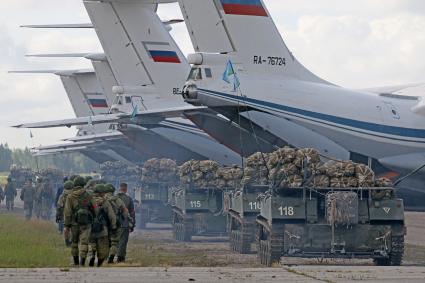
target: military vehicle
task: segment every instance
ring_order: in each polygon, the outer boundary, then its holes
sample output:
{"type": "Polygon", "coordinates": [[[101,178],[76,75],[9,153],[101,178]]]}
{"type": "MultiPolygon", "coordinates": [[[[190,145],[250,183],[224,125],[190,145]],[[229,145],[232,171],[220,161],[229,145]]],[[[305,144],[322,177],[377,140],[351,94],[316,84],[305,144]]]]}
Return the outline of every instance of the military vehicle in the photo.
{"type": "Polygon", "coordinates": [[[169,189],[172,184],[168,183],[162,183],[159,182],[155,183],[143,183],[141,187],[136,190],[136,199],[140,205],[138,210],[139,214],[138,228],[142,229],[146,228],[146,223],[171,223],[172,217],[172,209],[169,203],[169,189]]]}
{"type": "Polygon", "coordinates": [[[372,258],[377,265],[384,265],[399,266],[402,261],[404,250],[404,238],[406,231],[404,217],[404,207],[403,200],[397,198],[393,187],[341,188],[288,188],[272,189],[262,196],[260,201],[261,211],[257,219],[256,240],[258,257],[263,265],[270,266],[274,263],[278,263],[281,257],[326,258],[372,258]]]}
{"type": "Polygon", "coordinates": [[[229,205],[226,209],[228,216],[228,226],[230,246],[233,251],[243,254],[247,254],[251,252],[251,246],[255,241],[255,233],[256,219],[260,212],[260,203],[257,198],[259,194],[263,193],[269,189],[269,186],[261,185],[249,185],[240,190],[225,194],[225,202],[229,205]]]}
{"type": "Polygon", "coordinates": [[[171,200],[173,213],[172,223],[173,225],[173,238],[178,241],[190,242],[193,236],[222,236],[227,235],[227,218],[224,214],[223,207],[223,191],[214,187],[208,188],[201,188],[190,185],[183,185],[173,191],[171,200]]]}

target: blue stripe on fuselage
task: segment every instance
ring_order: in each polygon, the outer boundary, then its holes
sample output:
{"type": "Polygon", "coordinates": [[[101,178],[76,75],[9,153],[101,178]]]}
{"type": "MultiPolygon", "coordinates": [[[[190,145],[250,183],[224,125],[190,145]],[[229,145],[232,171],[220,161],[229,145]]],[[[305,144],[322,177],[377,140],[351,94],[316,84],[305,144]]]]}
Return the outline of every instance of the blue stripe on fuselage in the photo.
{"type": "Polygon", "coordinates": [[[386,134],[411,138],[425,138],[425,130],[421,129],[404,128],[400,127],[384,125],[367,122],[340,117],[330,115],[297,108],[260,100],[244,97],[238,97],[225,93],[213,91],[205,89],[199,89],[212,95],[220,96],[237,101],[254,104],[258,106],[267,107],[276,110],[288,112],[292,114],[296,114],[337,124],[359,129],[386,134]]]}

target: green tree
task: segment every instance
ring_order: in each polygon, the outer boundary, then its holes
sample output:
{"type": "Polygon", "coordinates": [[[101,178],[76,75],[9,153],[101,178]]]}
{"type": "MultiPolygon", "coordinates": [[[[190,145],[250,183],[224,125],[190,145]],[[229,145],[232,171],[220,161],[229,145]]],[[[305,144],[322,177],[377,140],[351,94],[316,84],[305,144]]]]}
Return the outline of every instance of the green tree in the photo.
{"type": "Polygon", "coordinates": [[[0,171],[9,171],[11,164],[12,166],[13,161],[12,156],[12,152],[9,148],[7,143],[5,144],[0,144],[0,171]]]}

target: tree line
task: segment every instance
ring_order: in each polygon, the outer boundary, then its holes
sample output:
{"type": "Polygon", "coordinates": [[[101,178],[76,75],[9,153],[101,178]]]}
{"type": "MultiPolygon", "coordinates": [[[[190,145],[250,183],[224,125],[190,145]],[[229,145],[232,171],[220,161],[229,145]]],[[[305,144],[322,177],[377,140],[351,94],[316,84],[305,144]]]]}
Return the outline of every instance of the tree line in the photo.
{"type": "Polygon", "coordinates": [[[32,155],[30,149],[27,148],[23,149],[13,149],[9,148],[8,144],[0,144],[0,172],[8,172],[13,164],[14,165],[30,168],[34,171],[37,171],[43,169],[53,168],[58,169],[66,173],[85,173],[94,171],[98,169],[98,164],[81,154],[77,153],[71,153],[36,157],[32,155]]]}

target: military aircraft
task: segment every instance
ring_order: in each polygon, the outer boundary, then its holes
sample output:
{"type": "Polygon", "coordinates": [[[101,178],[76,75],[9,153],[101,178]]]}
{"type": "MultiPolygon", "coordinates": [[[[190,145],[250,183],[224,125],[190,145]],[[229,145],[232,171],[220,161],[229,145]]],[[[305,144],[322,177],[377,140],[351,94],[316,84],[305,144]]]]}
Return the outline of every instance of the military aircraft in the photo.
{"type": "MultiPolygon", "coordinates": [[[[119,95],[114,107],[115,112],[136,111],[144,113],[160,106],[166,108],[180,106],[193,109],[178,96],[172,94],[176,87],[183,84],[190,69],[189,65],[162,24],[152,8],[157,5],[145,5],[138,3],[106,3],[86,1],[85,5],[92,20],[106,53],[115,82],[114,93],[119,95]],[[140,42],[140,45],[128,49],[127,41],[140,42]]],[[[219,143],[197,128],[187,119],[175,118],[164,121],[152,121],[134,122],[133,117],[128,125],[118,129],[135,145],[136,149],[140,146],[145,147],[148,143],[158,154],[158,158],[162,154],[181,162],[190,159],[212,159],[228,165],[241,163],[241,158],[237,154],[219,143]]],[[[92,123],[97,123],[97,117],[90,118],[92,123]]]]}

